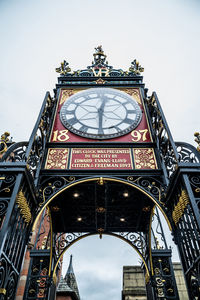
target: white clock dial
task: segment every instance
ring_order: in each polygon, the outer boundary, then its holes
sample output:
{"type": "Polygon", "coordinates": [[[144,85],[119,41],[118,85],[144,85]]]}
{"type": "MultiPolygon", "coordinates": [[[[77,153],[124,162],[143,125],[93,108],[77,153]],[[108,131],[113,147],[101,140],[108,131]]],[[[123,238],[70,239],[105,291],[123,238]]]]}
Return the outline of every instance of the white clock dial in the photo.
{"type": "Polygon", "coordinates": [[[75,134],[89,138],[98,139],[107,139],[117,137],[126,134],[137,127],[141,120],[142,116],[142,112],[137,102],[131,97],[123,92],[110,88],[92,88],[78,93],[70,97],[63,105],[60,112],[60,118],[63,125],[75,134]]]}

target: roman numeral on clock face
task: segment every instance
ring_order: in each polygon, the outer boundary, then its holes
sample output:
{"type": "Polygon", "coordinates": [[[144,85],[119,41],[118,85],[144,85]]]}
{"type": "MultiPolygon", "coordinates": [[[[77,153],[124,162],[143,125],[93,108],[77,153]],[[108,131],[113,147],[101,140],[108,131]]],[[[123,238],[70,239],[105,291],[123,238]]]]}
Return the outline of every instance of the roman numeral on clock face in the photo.
{"type": "Polygon", "coordinates": [[[75,118],[72,118],[68,120],[69,124],[73,125],[72,126],[78,122],[79,121],[75,118]]]}
{"type": "Polygon", "coordinates": [[[133,120],[128,118],[126,118],[123,122],[127,124],[132,124],[133,122],[133,120]]]}

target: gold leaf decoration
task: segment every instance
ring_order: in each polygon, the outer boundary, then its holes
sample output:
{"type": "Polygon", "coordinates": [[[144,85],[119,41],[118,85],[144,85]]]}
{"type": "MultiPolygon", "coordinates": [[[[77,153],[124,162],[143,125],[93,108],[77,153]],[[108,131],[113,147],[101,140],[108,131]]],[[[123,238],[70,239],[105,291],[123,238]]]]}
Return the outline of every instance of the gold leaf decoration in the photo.
{"type": "Polygon", "coordinates": [[[31,212],[28,202],[27,204],[27,200],[23,192],[21,191],[19,191],[19,192],[16,199],[16,205],[17,203],[19,210],[20,208],[20,213],[24,219],[27,224],[27,226],[30,222],[32,218],[31,212]]]}

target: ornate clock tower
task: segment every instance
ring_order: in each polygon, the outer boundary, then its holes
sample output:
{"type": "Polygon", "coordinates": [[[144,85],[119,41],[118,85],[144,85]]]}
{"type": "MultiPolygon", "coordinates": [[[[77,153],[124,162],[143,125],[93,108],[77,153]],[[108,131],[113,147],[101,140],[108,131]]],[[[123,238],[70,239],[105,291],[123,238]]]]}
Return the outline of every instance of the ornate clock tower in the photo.
{"type": "Polygon", "coordinates": [[[17,286],[21,288],[23,297],[16,299],[54,299],[59,278],[63,255],[71,245],[88,236],[98,234],[101,239],[104,234],[119,238],[130,245],[141,258],[144,274],[148,299],[179,299],[171,259],[171,250],[167,247],[159,214],[164,216],[177,244],[181,259],[188,289],[189,299],[199,299],[199,243],[200,227],[199,208],[200,174],[199,153],[193,146],[183,143],[174,143],[155,91],[148,97],[141,74],[144,70],[135,59],[127,72],[109,66],[101,46],[95,49],[93,64],[83,70],[72,71],[65,60],[56,71],[60,74],[53,98],[47,93],[29,142],[25,143],[12,143],[7,136],[1,140],[0,188],[1,218],[1,255],[0,270],[1,274],[0,299],[15,299],[17,286]],[[26,271],[21,271],[23,258],[28,244],[26,271]],[[22,288],[22,276],[26,278],[22,288]],[[19,285],[20,271],[22,275],[19,285]],[[29,239],[32,230],[32,240],[29,239]]]}

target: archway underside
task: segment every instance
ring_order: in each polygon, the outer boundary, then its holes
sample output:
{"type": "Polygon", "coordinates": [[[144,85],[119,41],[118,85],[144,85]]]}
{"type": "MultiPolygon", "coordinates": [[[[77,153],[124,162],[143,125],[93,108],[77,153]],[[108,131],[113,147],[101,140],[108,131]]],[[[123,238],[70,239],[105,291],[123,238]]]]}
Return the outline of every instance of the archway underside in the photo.
{"type": "Polygon", "coordinates": [[[35,220],[37,221],[42,211],[48,206],[51,222],[51,227],[52,231],[51,238],[51,256],[49,270],[49,275],[53,272],[54,279],[56,276],[56,269],[60,260],[65,252],[72,244],[85,237],[92,235],[99,234],[101,239],[103,234],[111,235],[119,238],[130,244],[139,255],[143,262],[148,280],[151,266],[147,266],[147,255],[151,262],[151,244],[150,231],[153,208],[157,205],[167,220],[161,201],[161,188],[154,180],[140,177],[135,180],[130,179],[129,181],[122,180],[118,178],[104,177],[94,177],[76,181],[74,179],[70,182],[63,177],[59,178],[54,178],[54,182],[48,182],[43,189],[43,201],[40,212],[35,220]],[[57,258],[55,266],[52,266],[52,257],[56,255],[57,258]],[[52,252],[52,244],[56,245],[55,249],[56,253],[52,252]]]}
{"type": "Polygon", "coordinates": [[[137,231],[147,233],[149,229],[150,217],[152,210],[155,205],[160,209],[166,220],[171,231],[171,225],[165,213],[164,207],[162,203],[162,187],[155,183],[155,179],[141,177],[134,181],[123,180],[118,178],[108,177],[94,177],[70,182],[64,177],[54,178],[54,182],[49,181],[41,190],[43,194],[43,202],[40,204],[41,208],[34,223],[33,230],[43,210],[48,206],[51,212],[53,232],[84,232],[97,233],[120,231],[118,232],[137,231]]]}
{"type": "Polygon", "coordinates": [[[149,220],[152,208],[155,204],[145,195],[140,191],[122,183],[110,181],[108,182],[91,181],[89,182],[84,182],[65,190],[51,201],[49,205],[49,208],[51,212],[53,223],[52,223],[54,232],[106,232],[121,231],[119,232],[134,231],[147,232],[149,227],[149,220]]]}

